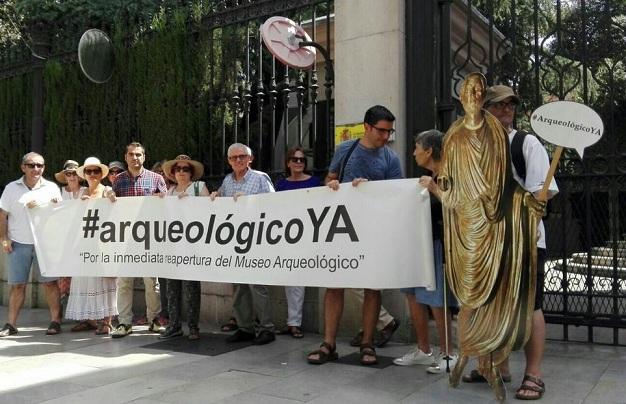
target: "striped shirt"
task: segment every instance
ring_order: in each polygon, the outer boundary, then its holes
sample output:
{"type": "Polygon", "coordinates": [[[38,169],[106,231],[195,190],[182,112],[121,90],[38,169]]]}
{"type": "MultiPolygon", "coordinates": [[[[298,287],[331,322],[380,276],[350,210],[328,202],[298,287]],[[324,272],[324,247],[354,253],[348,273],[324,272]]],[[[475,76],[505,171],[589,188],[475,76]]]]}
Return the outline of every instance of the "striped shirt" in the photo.
{"type": "Polygon", "coordinates": [[[113,190],[118,197],[139,196],[148,196],[157,193],[161,193],[165,194],[167,191],[167,186],[162,176],[149,170],[142,168],[140,174],[134,178],[129,171],[125,171],[117,175],[116,179],[113,185],[113,190]]]}

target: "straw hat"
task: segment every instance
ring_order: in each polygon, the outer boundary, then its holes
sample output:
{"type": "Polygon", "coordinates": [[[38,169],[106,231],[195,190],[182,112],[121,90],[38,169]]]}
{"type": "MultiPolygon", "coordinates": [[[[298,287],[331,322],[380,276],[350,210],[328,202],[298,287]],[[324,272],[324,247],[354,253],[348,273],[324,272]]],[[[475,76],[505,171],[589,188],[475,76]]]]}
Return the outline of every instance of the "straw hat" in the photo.
{"type": "Polygon", "coordinates": [[[60,183],[65,184],[67,184],[67,180],[65,176],[65,172],[69,172],[72,171],[76,172],[79,166],[78,162],[77,162],[73,160],[67,160],[64,164],[62,170],[54,174],[55,179],[60,183]]]}
{"type": "Polygon", "coordinates": [[[77,169],[77,175],[82,178],[85,179],[84,173],[84,169],[87,167],[91,167],[96,166],[102,169],[102,176],[103,178],[107,176],[109,171],[109,169],[107,165],[101,163],[99,159],[95,157],[88,157],[84,162],[82,166],[77,169]]]}
{"type": "Polygon", "coordinates": [[[193,160],[187,155],[179,155],[173,160],[166,161],[162,166],[163,171],[165,176],[172,181],[175,181],[175,177],[172,170],[176,163],[181,162],[187,163],[193,167],[193,174],[191,178],[192,181],[196,180],[202,177],[204,170],[203,164],[197,161],[193,160]]]}

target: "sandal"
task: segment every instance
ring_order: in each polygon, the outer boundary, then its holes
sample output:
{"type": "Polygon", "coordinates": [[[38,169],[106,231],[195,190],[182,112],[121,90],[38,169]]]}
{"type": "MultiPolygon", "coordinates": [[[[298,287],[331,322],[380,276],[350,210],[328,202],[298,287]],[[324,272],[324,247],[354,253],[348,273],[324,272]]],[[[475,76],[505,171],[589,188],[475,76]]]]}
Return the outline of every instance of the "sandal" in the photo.
{"type": "MultiPolygon", "coordinates": [[[[487,380],[479,373],[477,369],[473,369],[469,374],[463,375],[462,380],[463,382],[468,383],[487,383],[487,380]]],[[[510,383],[512,379],[510,374],[506,375],[501,375],[502,381],[506,383],[510,383]]]]}
{"type": "Polygon", "coordinates": [[[59,322],[53,321],[52,321],[46,331],[46,335],[56,335],[61,333],[61,326],[59,322]]]}
{"type": "Polygon", "coordinates": [[[360,362],[361,364],[366,366],[375,365],[378,363],[378,358],[374,348],[370,345],[368,344],[362,344],[360,347],[360,362]],[[373,360],[371,359],[366,359],[367,356],[375,358],[373,360]]]}
{"type": "Polygon", "coordinates": [[[284,335],[290,335],[294,338],[299,339],[304,337],[301,327],[297,326],[287,326],[279,332],[279,334],[284,335]]]}
{"type": "Polygon", "coordinates": [[[239,328],[238,325],[236,318],[232,317],[228,320],[228,322],[222,325],[221,326],[221,331],[224,332],[230,332],[235,331],[239,328]]]}
{"type": "Polygon", "coordinates": [[[80,322],[73,327],[71,328],[71,332],[81,332],[85,331],[96,330],[98,326],[95,326],[87,320],[85,320],[80,322]]]}
{"type": "Polygon", "coordinates": [[[98,328],[95,332],[94,334],[97,335],[109,335],[112,330],[112,328],[110,324],[108,323],[101,323],[98,328]]]}
{"type": "Polygon", "coordinates": [[[529,374],[525,374],[520,387],[517,391],[515,397],[520,400],[540,400],[545,392],[545,385],[543,381],[538,377],[529,374]],[[525,392],[530,392],[537,393],[531,395],[523,394],[525,392]],[[535,385],[526,384],[527,380],[535,385]]]}
{"type": "Polygon", "coordinates": [[[329,361],[333,361],[338,359],[338,355],[336,351],[336,346],[332,346],[325,341],[320,345],[320,349],[309,353],[307,356],[307,361],[311,364],[323,364],[329,361]],[[318,355],[317,359],[310,357],[313,355],[318,355]],[[326,348],[328,352],[321,349],[326,348]]]}

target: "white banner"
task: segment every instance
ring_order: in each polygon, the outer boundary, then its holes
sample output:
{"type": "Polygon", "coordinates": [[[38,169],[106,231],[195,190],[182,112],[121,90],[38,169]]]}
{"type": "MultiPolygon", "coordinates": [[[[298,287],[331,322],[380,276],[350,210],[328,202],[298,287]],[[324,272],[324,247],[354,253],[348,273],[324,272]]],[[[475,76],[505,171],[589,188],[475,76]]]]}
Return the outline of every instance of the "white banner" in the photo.
{"type": "Polygon", "coordinates": [[[364,182],[357,187],[344,183],[337,192],[325,187],[240,197],[236,202],[231,198],[218,198],[214,201],[203,197],[135,197],[119,198],[114,204],[105,199],[83,201],[73,200],[28,210],[41,272],[46,276],[116,276],[135,277],[146,276],[207,281],[275,285],[370,288],[380,289],[421,286],[431,289],[435,286],[429,199],[415,179],[364,182]]]}

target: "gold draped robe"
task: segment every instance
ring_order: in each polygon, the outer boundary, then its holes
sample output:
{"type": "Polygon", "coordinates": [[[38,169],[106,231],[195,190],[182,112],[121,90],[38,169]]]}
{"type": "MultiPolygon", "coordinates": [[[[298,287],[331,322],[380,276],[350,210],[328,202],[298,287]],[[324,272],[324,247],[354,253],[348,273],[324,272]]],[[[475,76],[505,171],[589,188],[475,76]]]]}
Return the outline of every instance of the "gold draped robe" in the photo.
{"type": "Polygon", "coordinates": [[[461,305],[458,320],[459,350],[462,356],[479,356],[479,371],[484,374],[526,343],[530,335],[535,293],[537,224],[544,207],[513,179],[507,133],[496,118],[485,111],[485,120],[480,128],[473,130],[466,129],[462,117],[452,125],[446,135],[443,146],[442,169],[439,176],[439,184],[442,189],[441,199],[444,207],[444,240],[446,259],[446,272],[450,287],[457,297],[461,305]]]}

